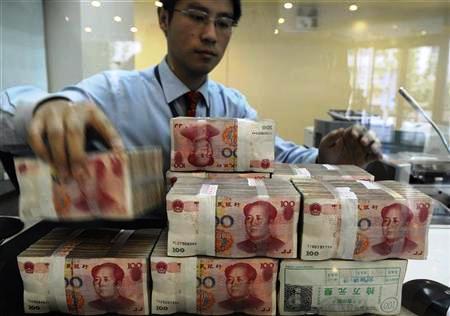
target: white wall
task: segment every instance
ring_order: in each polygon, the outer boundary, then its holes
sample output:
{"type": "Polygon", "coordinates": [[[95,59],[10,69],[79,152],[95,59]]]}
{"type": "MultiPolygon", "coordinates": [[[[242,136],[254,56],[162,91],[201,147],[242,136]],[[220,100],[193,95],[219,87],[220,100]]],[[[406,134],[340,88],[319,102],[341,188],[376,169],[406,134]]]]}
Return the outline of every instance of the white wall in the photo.
{"type": "Polygon", "coordinates": [[[42,0],[12,1],[2,1],[0,3],[0,91],[13,86],[30,84],[46,90],[47,86],[46,59],[45,56],[44,32],[42,0]]]}
{"type": "Polygon", "coordinates": [[[82,70],[83,66],[81,50],[80,11],[80,4],[76,1],[64,1],[48,0],[44,2],[45,22],[46,42],[49,84],[49,90],[53,92],[57,91],[67,85],[79,82],[82,78],[83,74],[82,70]]]}
{"type": "Polygon", "coordinates": [[[48,55],[49,87],[51,91],[57,91],[65,86],[75,84],[85,78],[109,69],[134,69],[134,58],[125,58],[126,52],[135,39],[129,28],[134,25],[134,17],[133,7],[130,3],[122,1],[103,1],[101,7],[93,7],[90,1],[69,1],[47,0],[44,3],[45,12],[46,40],[48,55]],[[122,17],[122,22],[118,23],[113,20],[114,16],[122,17]],[[91,32],[85,32],[86,28],[90,28],[91,32]]]}

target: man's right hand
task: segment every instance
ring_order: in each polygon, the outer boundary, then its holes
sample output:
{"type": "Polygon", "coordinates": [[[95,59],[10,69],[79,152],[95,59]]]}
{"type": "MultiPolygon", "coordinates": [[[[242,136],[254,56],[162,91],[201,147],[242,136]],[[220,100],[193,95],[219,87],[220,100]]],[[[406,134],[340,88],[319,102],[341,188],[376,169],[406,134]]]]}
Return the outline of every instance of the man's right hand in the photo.
{"type": "Polygon", "coordinates": [[[85,146],[85,132],[87,127],[91,127],[99,133],[113,151],[123,151],[123,144],[119,135],[116,131],[112,124],[104,114],[95,104],[88,102],[80,104],[74,104],[65,99],[52,99],[40,105],[34,115],[28,128],[28,142],[37,156],[54,166],[61,177],[66,178],[72,176],[78,181],[82,181],[89,176],[87,165],[85,146]]]}

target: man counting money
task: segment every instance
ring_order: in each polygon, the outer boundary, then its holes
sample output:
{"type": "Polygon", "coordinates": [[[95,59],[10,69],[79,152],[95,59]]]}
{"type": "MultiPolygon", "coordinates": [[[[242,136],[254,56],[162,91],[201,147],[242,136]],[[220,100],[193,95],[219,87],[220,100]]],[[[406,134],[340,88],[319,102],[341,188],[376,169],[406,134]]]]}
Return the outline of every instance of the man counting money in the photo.
{"type": "Polygon", "coordinates": [[[100,310],[113,312],[131,308],[136,302],[121,295],[119,291],[121,285],[124,278],[124,272],[121,267],[114,263],[110,263],[108,262],[94,267],[91,272],[93,279],[93,283],[95,291],[99,298],[93,301],[89,302],[89,306],[100,310]]]}
{"type": "MultiPolygon", "coordinates": [[[[159,145],[163,149],[165,169],[168,169],[170,158],[170,118],[178,116],[227,117],[257,119],[257,114],[241,93],[234,89],[226,87],[208,78],[208,74],[215,68],[222,58],[232,35],[232,31],[241,17],[241,0],[162,0],[163,7],[158,9],[159,25],[167,40],[167,54],[157,66],[140,71],[106,71],[86,79],[76,85],[67,87],[58,93],[49,94],[32,87],[14,87],[3,92],[0,107],[0,123],[2,132],[0,136],[0,150],[10,152],[27,142],[39,157],[53,164],[62,177],[72,176],[77,180],[83,181],[88,175],[86,166],[85,135],[87,129],[96,131],[113,150],[131,149],[136,146],[159,145]]],[[[276,160],[282,162],[297,163],[313,162],[335,164],[347,163],[362,166],[373,160],[380,158],[380,144],[376,137],[359,127],[335,130],[323,138],[318,150],[305,148],[277,137],[275,145],[276,160]]]]}

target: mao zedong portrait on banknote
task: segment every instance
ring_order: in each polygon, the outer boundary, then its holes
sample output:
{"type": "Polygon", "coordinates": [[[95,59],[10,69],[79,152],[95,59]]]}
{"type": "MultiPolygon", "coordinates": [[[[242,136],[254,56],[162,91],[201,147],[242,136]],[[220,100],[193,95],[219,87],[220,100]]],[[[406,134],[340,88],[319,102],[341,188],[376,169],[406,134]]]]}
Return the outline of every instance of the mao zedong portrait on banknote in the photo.
{"type": "Polygon", "coordinates": [[[115,311],[128,310],[137,303],[134,301],[125,297],[120,294],[120,288],[125,275],[123,269],[115,263],[108,262],[96,266],[92,268],[91,273],[93,280],[93,285],[98,298],[98,299],[89,302],[89,306],[93,307],[93,308],[105,311],[115,311]]]}
{"type": "Polygon", "coordinates": [[[257,271],[249,264],[242,262],[228,266],[224,271],[226,279],[226,287],[229,298],[219,303],[220,307],[228,310],[239,311],[251,308],[257,308],[264,304],[264,301],[253,295],[252,294],[252,290],[253,284],[257,276],[257,271]]]}
{"type": "Polygon", "coordinates": [[[214,162],[213,153],[213,148],[210,139],[220,134],[219,130],[213,126],[209,124],[203,124],[201,125],[196,125],[184,128],[180,133],[185,137],[189,139],[192,143],[192,149],[188,157],[189,163],[194,166],[199,167],[211,166],[214,162]]]}
{"type": "Polygon", "coordinates": [[[91,207],[96,206],[103,212],[107,212],[111,209],[120,209],[124,212],[125,206],[120,204],[108,191],[112,192],[117,185],[123,185],[123,169],[122,162],[116,157],[110,157],[111,169],[112,173],[108,171],[104,161],[102,159],[98,158],[93,161],[93,165],[96,181],[94,190],[88,185],[79,185],[80,196],[76,198],[74,203],[77,208],[85,212],[92,211],[91,207]],[[95,201],[95,205],[92,205],[93,201],[95,201]]]}
{"type": "Polygon", "coordinates": [[[256,201],[245,206],[243,210],[245,218],[245,228],[248,238],[245,240],[237,244],[238,248],[248,253],[265,253],[265,252],[277,250],[286,244],[277,238],[272,236],[270,231],[270,227],[277,215],[277,210],[269,201],[256,201]]]}
{"type": "Polygon", "coordinates": [[[398,203],[394,203],[383,208],[381,212],[382,220],[382,233],[384,238],[383,242],[376,244],[372,246],[373,251],[381,255],[388,255],[392,253],[402,253],[411,251],[418,247],[416,243],[408,238],[408,229],[414,213],[405,205],[398,203]]]}

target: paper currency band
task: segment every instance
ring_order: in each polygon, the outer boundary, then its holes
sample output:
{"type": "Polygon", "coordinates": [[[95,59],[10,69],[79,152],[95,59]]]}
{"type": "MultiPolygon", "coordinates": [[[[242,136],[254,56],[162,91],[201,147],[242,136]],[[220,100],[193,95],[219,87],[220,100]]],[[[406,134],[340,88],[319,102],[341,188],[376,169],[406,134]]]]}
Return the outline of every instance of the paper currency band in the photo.
{"type": "Polygon", "coordinates": [[[67,306],[65,277],[65,258],[77,245],[74,241],[85,229],[77,229],[70,234],[65,242],[60,245],[53,253],[50,258],[50,264],[48,272],[48,277],[49,291],[48,301],[50,311],[59,311],[68,313],[69,311],[67,306]]]}
{"type": "Polygon", "coordinates": [[[293,173],[296,177],[296,178],[309,179],[311,178],[311,173],[305,168],[299,168],[294,164],[289,164],[289,166],[293,173]]]}
{"type": "Polygon", "coordinates": [[[197,239],[197,253],[211,256],[215,256],[215,238],[205,238],[205,236],[215,236],[215,232],[216,204],[216,196],[218,188],[218,185],[207,184],[203,184],[197,196],[199,202],[198,223],[198,233],[193,232],[197,239]]]}
{"type": "Polygon", "coordinates": [[[336,252],[336,257],[344,259],[352,259],[356,245],[358,225],[358,199],[355,193],[351,191],[349,187],[334,187],[330,184],[325,182],[321,183],[329,190],[339,202],[341,206],[340,214],[341,218],[339,239],[336,252]]]}
{"type": "Polygon", "coordinates": [[[257,192],[257,198],[258,200],[262,200],[269,199],[270,198],[268,193],[267,188],[263,179],[248,178],[248,185],[251,186],[255,187],[255,188],[257,192]]]}

